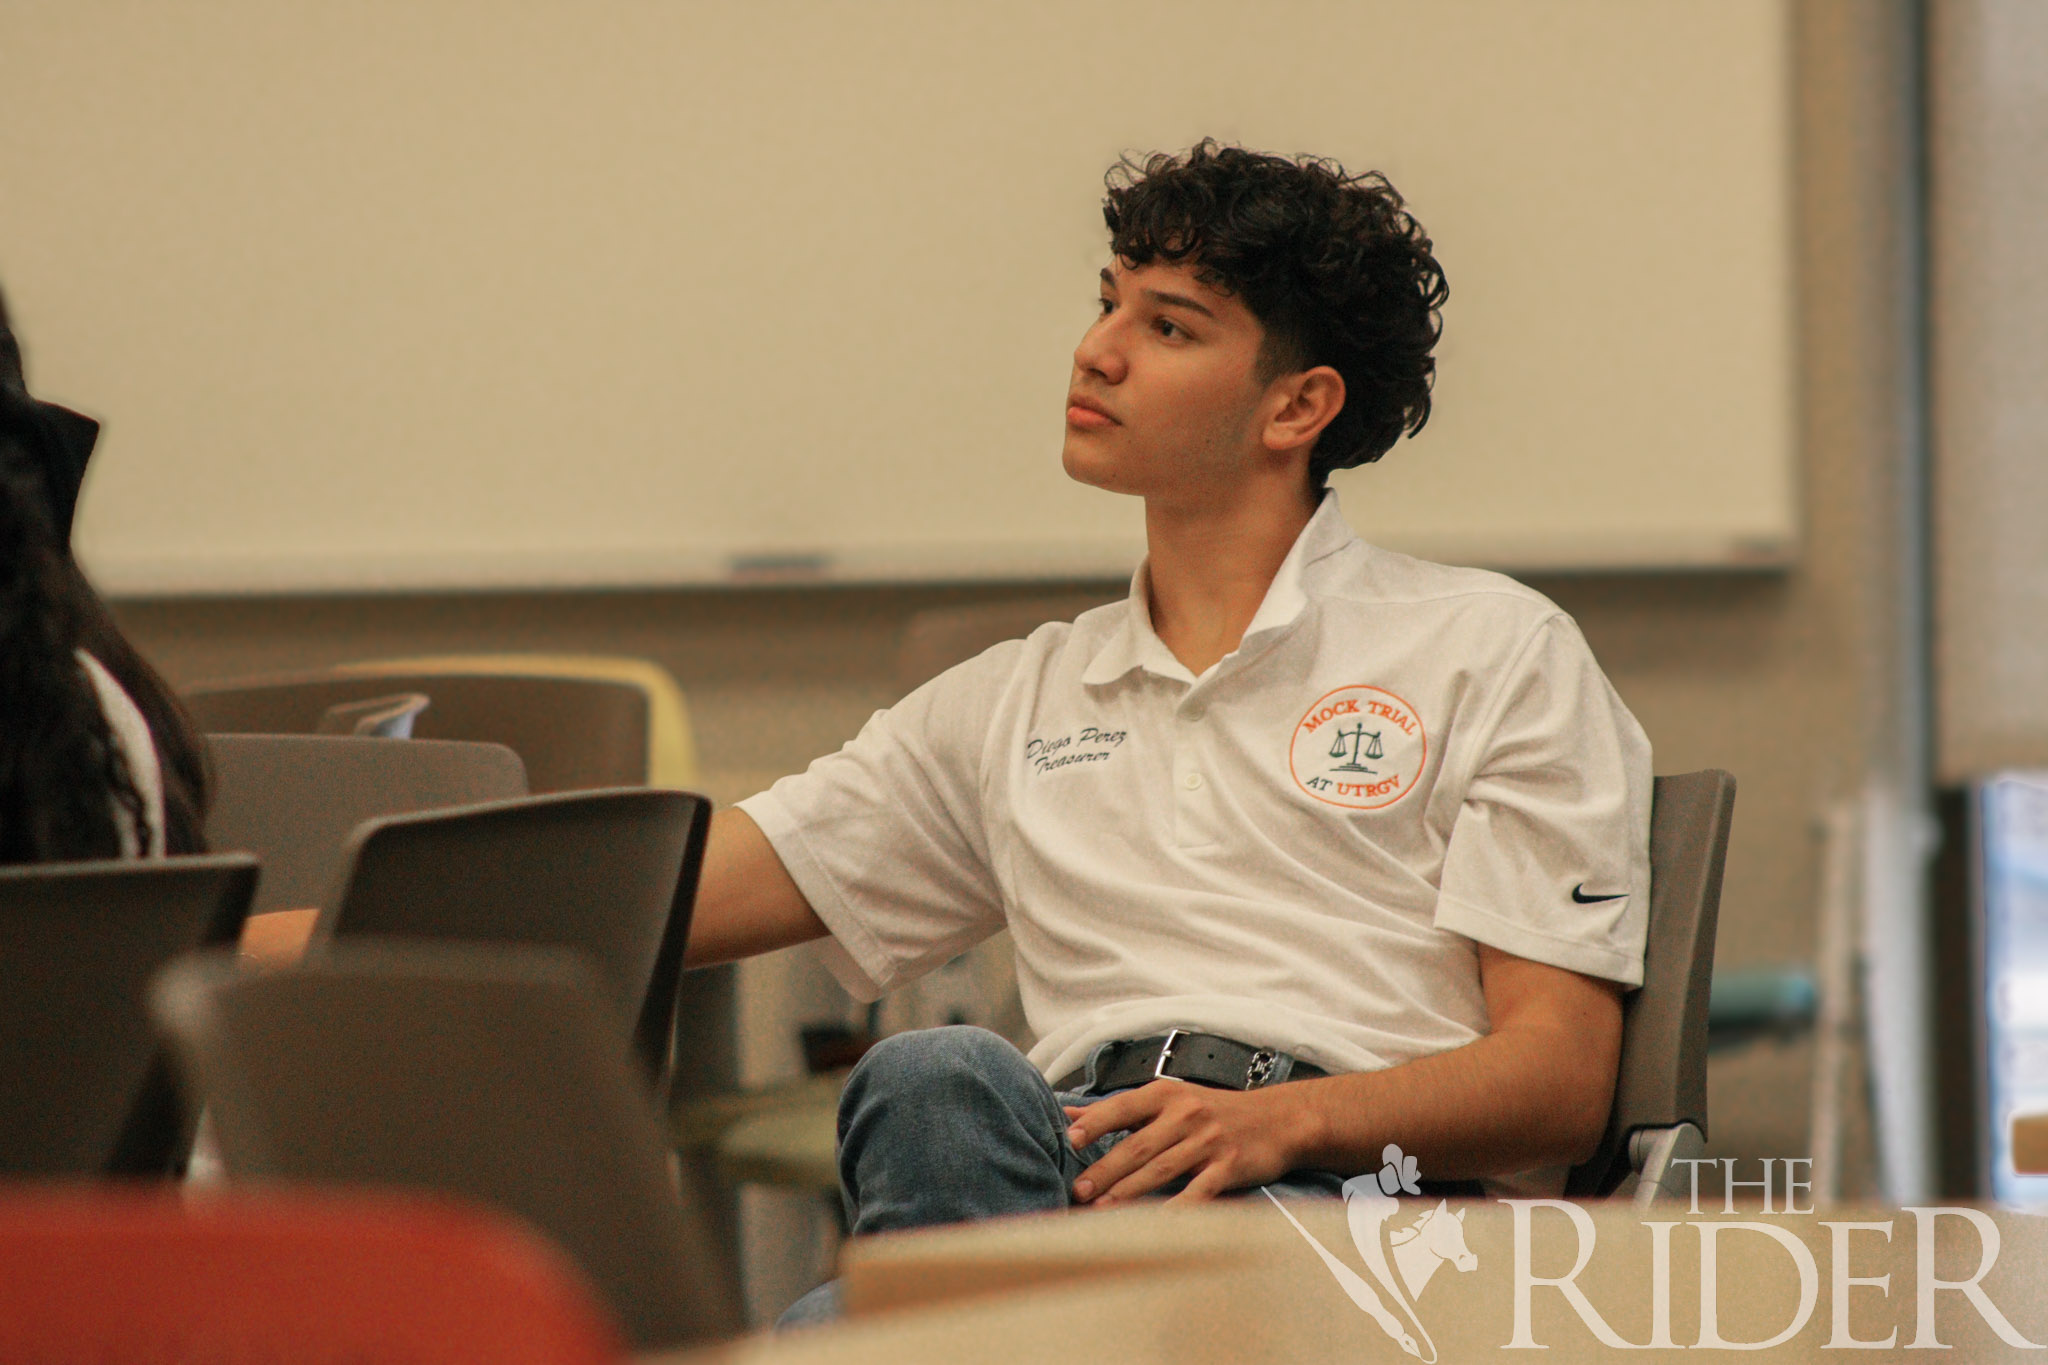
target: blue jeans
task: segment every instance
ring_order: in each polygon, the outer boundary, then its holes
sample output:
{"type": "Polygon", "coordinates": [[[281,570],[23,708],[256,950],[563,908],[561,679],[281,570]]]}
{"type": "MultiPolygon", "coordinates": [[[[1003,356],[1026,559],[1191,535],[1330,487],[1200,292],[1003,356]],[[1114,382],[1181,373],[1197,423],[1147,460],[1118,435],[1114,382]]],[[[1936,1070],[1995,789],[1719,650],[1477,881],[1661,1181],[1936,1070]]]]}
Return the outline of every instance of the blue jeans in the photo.
{"type": "MultiPolygon", "coordinates": [[[[970,1026],[948,1026],[894,1035],[875,1044],[851,1073],[842,1093],[838,1115],[839,1169],[848,1227],[854,1235],[1068,1208],[1073,1180],[1128,1134],[1114,1132],[1075,1150],[1066,1139],[1065,1105],[1086,1106],[1106,1097],[1088,1092],[1105,1045],[1089,1057],[1084,1092],[1057,1092],[1022,1054],[1000,1035],[970,1026]]],[[[829,1321],[840,1315],[836,1280],[811,1291],[782,1314],[778,1329],[829,1321]]],[[[1266,1187],[1283,1196],[1340,1196],[1343,1174],[1305,1170],[1293,1172],[1266,1187]]],[[[1184,1186],[1185,1176],[1158,1191],[1162,1197],[1184,1186]]]]}

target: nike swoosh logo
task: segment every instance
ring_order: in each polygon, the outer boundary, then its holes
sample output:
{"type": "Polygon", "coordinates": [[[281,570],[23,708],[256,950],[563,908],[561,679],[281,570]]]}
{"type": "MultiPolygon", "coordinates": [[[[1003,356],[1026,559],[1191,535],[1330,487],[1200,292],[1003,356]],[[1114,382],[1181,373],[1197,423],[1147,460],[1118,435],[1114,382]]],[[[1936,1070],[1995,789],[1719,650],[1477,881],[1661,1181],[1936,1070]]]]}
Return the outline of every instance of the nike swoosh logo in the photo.
{"type": "Polygon", "coordinates": [[[1627,893],[1617,893],[1605,895],[1589,895],[1585,893],[1584,883],[1578,885],[1570,894],[1573,901],[1580,904],[1590,904],[1604,902],[1624,898],[1627,893]]]}

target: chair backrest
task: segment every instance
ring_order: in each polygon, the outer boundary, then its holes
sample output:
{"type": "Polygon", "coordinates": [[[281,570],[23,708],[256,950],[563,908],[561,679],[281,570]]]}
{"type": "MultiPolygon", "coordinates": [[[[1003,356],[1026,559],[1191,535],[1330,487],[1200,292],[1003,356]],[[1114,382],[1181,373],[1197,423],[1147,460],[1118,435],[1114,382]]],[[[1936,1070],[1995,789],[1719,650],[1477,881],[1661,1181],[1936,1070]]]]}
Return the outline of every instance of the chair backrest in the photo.
{"type": "Polygon", "coordinates": [[[637,1045],[658,1083],[666,1076],[685,944],[710,816],[710,802],[690,793],[635,787],[548,795],[377,819],[364,824],[350,839],[345,880],[331,920],[333,936],[452,940],[568,948],[584,953],[621,1008],[630,1010],[637,1045]]]}
{"type": "Polygon", "coordinates": [[[963,607],[935,608],[915,613],[907,622],[899,645],[894,669],[899,690],[908,693],[945,670],[974,657],[998,643],[1026,636],[1044,623],[1072,619],[1081,612],[1101,603],[1101,597],[1068,595],[986,603],[963,607]]]}
{"type": "Polygon", "coordinates": [[[406,1362],[487,1360],[506,1365],[610,1365],[625,1358],[620,1334],[564,1256],[530,1232],[497,1213],[433,1197],[311,1190],[211,1191],[201,1200],[121,1188],[15,1188],[0,1192],[0,1359],[15,1361],[232,1361],[263,1365],[319,1359],[406,1362]]]}
{"type": "Polygon", "coordinates": [[[517,755],[503,745],[282,734],[218,734],[207,737],[216,787],[205,831],[211,848],[252,850],[262,860],[263,874],[252,913],[331,905],[344,867],[347,840],[359,823],[377,816],[502,799],[526,793],[525,772],[517,755]]]}
{"type": "MultiPolygon", "coordinates": [[[[540,677],[629,685],[641,693],[646,703],[646,754],[644,775],[634,780],[657,786],[695,790],[700,780],[694,733],[686,698],[672,673],[648,658],[618,655],[523,653],[438,655],[353,662],[336,666],[335,673],[391,677],[400,675],[540,677]]],[[[618,785],[608,781],[588,785],[618,785]]],[[[555,790],[537,785],[536,790],[555,790]]]]}
{"type": "Polygon", "coordinates": [[[541,950],[385,943],[341,945],[293,972],[247,973],[218,958],[186,958],[159,979],[154,1010],[208,1106],[228,1179],[276,1178],[425,1188],[481,1201],[521,1216],[566,1251],[617,1314],[637,1349],[668,1347],[736,1333],[741,1325],[736,1277],[696,1205],[684,1202],[670,1176],[665,1130],[618,1037],[617,1015],[580,958],[541,950]]]}
{"type": "Polygon", "coordinates": [[[1690,1123],[1707,1132],[1706,1066],[1708,1011],[1722,876],[1736,790],[1735,778],[1726,771],[1712,769],[1654,779],[1650,843],[1651,889],[1643,986],[1624,999],[1624,1030],[1615,1098],[1606,1134],[1595,1157],[1573,1170],[1567,1190],[1575,1194],[1608,1194],[1627,1176],[1629,1137],[1638,1130],[1690,1123]]]}
{"type": "Polygon", "coordinates": [[[145,1012],[146,983],[168,960],[198,946],[233,943],[247,912],[258,872],[253,857],[230,855],[0,867],[0,1173],[16,1176],[172,1175],[188,1158],[193,1135],[145,1012]]]}
{"type": "Polygon", "coordinates": [[[511,747],[524,761],[531,791],[541,792],[637,785],[650,781],[649,694],[633,682],[612,678],[430,670],[406,671],[365,666],[198,684],[183,692],[187,707],[202,730],[214,733],[317,733],[324,717],[335,707],[401,693],[425,694],[430,703],[413,721],[413,738],[495,742],[511,747]]]}

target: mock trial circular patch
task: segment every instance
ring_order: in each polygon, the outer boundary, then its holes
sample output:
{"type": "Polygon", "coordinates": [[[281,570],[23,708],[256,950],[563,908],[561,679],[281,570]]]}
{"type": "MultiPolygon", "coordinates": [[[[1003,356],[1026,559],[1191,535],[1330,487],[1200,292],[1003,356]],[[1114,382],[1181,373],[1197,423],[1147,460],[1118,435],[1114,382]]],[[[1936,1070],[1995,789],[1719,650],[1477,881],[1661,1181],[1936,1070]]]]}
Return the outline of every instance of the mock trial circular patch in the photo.
{"type": "Polygon", "coordinates": [[[1361,684],[1337,688],[1314,701],[1294,728],[1290,753],[1290,773],[1303,791],[1324,803],[1356,810],[1373,810],[1394,804],[1406,796],[1420,778],[1427,755],[1427,738],[1417,711],[1397,695],[1382,688],[1361,684]]]}

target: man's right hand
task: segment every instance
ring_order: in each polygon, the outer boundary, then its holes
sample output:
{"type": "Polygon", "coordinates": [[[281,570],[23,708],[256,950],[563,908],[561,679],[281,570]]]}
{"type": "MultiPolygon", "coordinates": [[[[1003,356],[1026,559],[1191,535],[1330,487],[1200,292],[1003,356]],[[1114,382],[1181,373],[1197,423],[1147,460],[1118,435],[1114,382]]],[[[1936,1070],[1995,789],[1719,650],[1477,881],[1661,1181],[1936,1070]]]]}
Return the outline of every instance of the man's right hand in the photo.
{"type": "Polygon", "coordinates": [[[713,965],[780,949],[825,936],[829,931],[810,906],[762,831],[742,810],[730,809],[716,813],[712,822],[686,950],[685,966],[691,968],[713,965]]]}

